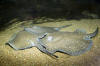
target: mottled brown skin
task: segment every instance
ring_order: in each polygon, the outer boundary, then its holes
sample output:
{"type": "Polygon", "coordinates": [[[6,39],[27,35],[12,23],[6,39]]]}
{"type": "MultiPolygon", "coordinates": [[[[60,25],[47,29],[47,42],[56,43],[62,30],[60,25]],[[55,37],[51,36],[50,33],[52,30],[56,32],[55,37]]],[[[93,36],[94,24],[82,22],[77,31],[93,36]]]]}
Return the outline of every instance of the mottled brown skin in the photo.
{"type": "Polygon", "coordinates": [[[51,52],[49,53],[53,54],[58,51],[69,54],[70,55],[74,56],[82,54],[87,51],[90,50],[91,46],[92,48],[92,42],[91,37],[93,37],[97,34],[98,30],[98,27],[95,32],[88,34],[87,34],[80,32],[60,32],[48,33],[44,38],[40,39],[40,43],[47,48],[45,49],[49,51],[47,52],[51,52]]]}

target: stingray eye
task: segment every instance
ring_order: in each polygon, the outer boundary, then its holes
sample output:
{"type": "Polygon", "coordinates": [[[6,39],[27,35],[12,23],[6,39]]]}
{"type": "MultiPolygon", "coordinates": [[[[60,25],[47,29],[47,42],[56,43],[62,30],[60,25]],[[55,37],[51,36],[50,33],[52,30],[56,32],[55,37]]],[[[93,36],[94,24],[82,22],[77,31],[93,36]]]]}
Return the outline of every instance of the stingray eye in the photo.
{"type": "Polygon", "coordinates": [[[84,40],[85,39],[86,40],[90,40],[91,37],[89,35],[85,36],[84,40]]]}
{"type": "Polygon", "coordinates": [[[86,37],[91,38],[89,35],[86,37]]]}

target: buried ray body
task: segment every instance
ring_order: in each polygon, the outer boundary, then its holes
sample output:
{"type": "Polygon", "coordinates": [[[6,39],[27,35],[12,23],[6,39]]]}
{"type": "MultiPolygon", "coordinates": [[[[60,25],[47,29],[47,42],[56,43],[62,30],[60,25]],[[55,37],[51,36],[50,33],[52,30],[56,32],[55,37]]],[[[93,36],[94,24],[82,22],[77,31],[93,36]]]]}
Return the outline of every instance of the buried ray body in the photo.
{"type": "Polygon", "coordinates": [[[35,34],[33,33],[47,33],[58,32],[63,28],[65,28],[71,26],[72,24],[68,25],[67,25],[59,27],[47,27],[39,26],[27,27],[24,28],[25,31],[35,34]]]}
{"type": "Polygon", "coordinates": [[[47,33],[48,34],[44,36],[44,38],[39,39],[40,43],[45,47],[46,47],[46,49],[49,53],[53,54],[58,51],[61,52],[74,56],[82,54],[87,51],[90,50],[91,46],[92,48],[92,43],[93,43],[91,39],[92,37],[96,36],[96,35],[98,32],[98,27],[95,31],[95,32],[88,34],[85,33],[87,32],[77,31],[77,30],[74,32],[61,32],[47,33]]]}

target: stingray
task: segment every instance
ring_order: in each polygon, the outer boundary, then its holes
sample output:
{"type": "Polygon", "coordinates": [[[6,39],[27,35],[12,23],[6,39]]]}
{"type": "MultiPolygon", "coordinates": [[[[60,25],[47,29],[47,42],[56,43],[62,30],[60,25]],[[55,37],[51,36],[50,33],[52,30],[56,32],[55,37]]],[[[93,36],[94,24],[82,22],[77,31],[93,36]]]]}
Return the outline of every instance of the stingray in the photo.
{"type": "Polygon", "coordinates": [[[49,27],[37,26],[29,27],[25,27],[24,30],[31,33],[48,33],[57,32],[61,30],[63,28],[71,26],[72,24],[68,25],[67,25],[59,27],[49,27]]]}
{"type": "Polygon", "coordinates": [[[45,38],[41,38],[39,39],[40,43],[40,45],[41,43],[43,47],[44,46],[49,53],[53,55],[53,54],[57,52],[61,52],[72,56],[76,56],[84,53],[89,50],[90,50],[90,49],[92,46],[93,42],[91,38],[95,37],[98,32],[98,28],[92,33],[88,34],[85,32],[81,30],[77,30],[73,32],[60,32],[46,33],[47,34],[43,37],[45,38]]]}
{"type": "MultiPolygon", "coordinates": [[[[45,35],[41,34],[42,35],[38,34],[40,35],[36,34],[32,34],[23,30],[24,31],[19,31],[19,32],[14,34],[11,38],[6,44],[13,48],[13,49],[18,50],[24,50],[29,48],[36,47],[41,51],[49,55],[51,55],[53,54],[49,54],[49,52],[44,48],[46,47],[44,47],[40,44],[38,39],[43,37],[45,35]]],[[[54,55],[52,56],[54,56],[57,57],[54,55]]]]}
{"type": "Polygon", "coordinates": [[[38,38],[41,38],[45,35],[43,34],[32,34],[23,30],[21,31],[20,31],[17,33],[13,34],[13,36],[11,36],[10,40],[6,43],[16,50],[26,49],[34,46],[38,44],[38,38]]]}

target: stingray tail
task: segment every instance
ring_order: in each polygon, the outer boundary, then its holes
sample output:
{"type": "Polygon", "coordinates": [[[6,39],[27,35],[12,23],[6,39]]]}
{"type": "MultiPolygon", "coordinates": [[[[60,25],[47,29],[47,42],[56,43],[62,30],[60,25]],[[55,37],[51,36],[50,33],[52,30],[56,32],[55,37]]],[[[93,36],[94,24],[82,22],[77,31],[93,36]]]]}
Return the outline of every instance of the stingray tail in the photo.
{"type": "Polygon", "coordinates": [[[67,25],[55,28],[53,29],[60,30],[63,28],[67,28],[66,27],[72,26],[72,24],[68,24],[70,25],[67,25]]]}
{"type": "Polygon", "coordinates": [[[97,27],[95,31],[92,33],[91,33],[87,35],[91,38],[96,36],[98,32],[99,28],[97,27]]]}

